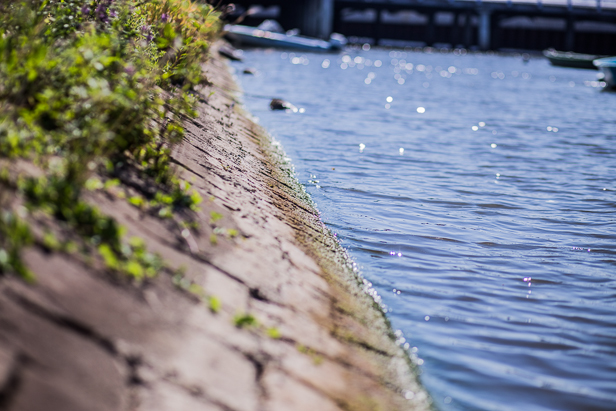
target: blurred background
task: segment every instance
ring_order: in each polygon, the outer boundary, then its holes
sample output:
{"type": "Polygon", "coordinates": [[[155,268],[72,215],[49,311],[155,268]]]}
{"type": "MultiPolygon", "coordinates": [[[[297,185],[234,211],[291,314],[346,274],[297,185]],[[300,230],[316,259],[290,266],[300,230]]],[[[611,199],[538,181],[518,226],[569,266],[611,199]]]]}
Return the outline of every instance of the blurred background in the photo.
{"type": "Polygon", "coordinates": [[[285,30],[298,28],[303,35],[326,38],[333,32],[344,34],[350,41],[362,44],[404,46],[462,47],[471,49],[508,51],[515,50],[541,50],[552,48],[559,50],[602,55],[616,55],[616,0],[409,0],[243,0],[234,3],[234,10],[228,18],[233,19],[241,18],[242,24],[256,26],[266,19],[276,19],[285,30]]]}

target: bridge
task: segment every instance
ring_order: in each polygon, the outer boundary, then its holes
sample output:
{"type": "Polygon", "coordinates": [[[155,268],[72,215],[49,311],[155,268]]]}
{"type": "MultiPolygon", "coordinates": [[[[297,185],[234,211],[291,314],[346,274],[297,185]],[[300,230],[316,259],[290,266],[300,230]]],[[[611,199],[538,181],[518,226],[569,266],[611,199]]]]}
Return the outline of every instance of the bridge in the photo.
{"type": "Polygon", "coordinates": [[[238,8],[247,10],[251,7],[262,6],[261,11],[246,18],[243,24],[256,25],[265,18],[271,17],[279,21],[285,29],[299,28],[304,35],[325,38],[332,32],[339,32],[358,41],[379,44],[396,41],[419,45],[477,48],[483,50],[514,49],[539,50],[551,47],[562,50],[599,54],[616,55],[616,0],[294,0],[240,0],[235,3],[238,8]]]}

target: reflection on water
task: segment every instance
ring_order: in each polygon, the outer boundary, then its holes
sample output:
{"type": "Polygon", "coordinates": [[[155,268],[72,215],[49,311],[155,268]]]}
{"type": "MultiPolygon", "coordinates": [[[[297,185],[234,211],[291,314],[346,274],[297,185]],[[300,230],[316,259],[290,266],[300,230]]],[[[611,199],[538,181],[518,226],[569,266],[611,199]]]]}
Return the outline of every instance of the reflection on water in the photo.
{"type": "MultiPolygon", "coordinates": [[[[381,296],[400,340],[420,366],[423,381],[441,410],[616,410],[616,94],[601,92],[594,72],[550,67],[546,61],[497,56],[357,50],[340,56],[258,51],[246,52],[247,63],[257,68],[259,76],[240,77],[248,108],[283,146],[320,209],[324,220],[342,241],[381,296]],[[270,112],[266,96],[283,98],[304,109],[303,113],[270,112]]],[[[239,74],[244,65],[234,62],[239,74]]]]}

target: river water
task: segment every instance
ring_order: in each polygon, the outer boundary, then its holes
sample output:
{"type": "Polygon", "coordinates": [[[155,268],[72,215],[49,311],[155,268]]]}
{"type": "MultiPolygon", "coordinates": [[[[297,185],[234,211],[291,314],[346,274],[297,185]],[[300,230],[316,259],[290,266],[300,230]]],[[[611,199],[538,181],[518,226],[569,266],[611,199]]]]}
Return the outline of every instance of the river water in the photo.
{"type": "Polygon", "coordinates": [[[378,292],[401,342],[419,366],[422,380],[440,410],[616,410],[616,94],[601,92],[593,71],[551,67],[543,58],[526,63],[518,56],[357,49],[336,56],[263,50],[246,51],[244,63],[234,63],[248,109],[283,147],[326,221],[378,292]],[[269,111],[269,96],[289,100],[298,107],[297,113],[269,111]],[[257,68],[257,76],[240,74],[246,66],[257,68]]]}

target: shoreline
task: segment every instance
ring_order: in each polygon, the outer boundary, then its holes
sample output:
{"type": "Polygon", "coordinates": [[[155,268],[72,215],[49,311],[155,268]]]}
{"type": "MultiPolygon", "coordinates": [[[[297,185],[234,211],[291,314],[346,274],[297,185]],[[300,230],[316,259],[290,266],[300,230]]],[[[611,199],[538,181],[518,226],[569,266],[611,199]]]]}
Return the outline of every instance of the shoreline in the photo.
{"type": "Polygon", "coordinates": [[[167,263],[168,271],[138,284],[108,273],[103,267],[91,266],[76,256],[32,247],[24,251],[24,259],[39,280],[32,286],[14,277],[0,277],[0,395],[0,408],[8,410],[169,410],[173,409],[234,410],[429,410],[429,398],[411,370],[410,360],[395,343],[384,314],[363,290],[344,250],[324,225],[305,193],[283,161],[262,128],[253,123],[236,103],[233,94],[238,91],[225,62],[216,57],[216,45],[204,70],[212,84],[203,88],[198,118],[186,120],[184,141],[174,148],[172,157],[182,176],[205,199],[194,219],[199,226],[184,227],[152,216],[111,193],[93,192],[88,199],[127,228],[128,234],[143,238],[149,249],[160,254],[167,263]]]}

